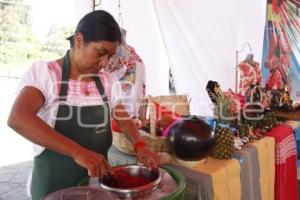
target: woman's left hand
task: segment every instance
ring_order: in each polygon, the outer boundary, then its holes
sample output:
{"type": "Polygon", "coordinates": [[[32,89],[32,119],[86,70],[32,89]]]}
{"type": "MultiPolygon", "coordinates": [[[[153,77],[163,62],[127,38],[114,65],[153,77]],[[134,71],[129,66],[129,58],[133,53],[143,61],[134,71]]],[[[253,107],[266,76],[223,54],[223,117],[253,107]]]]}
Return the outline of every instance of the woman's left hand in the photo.
{"type": "Polygon", "coordinates": [[[159,158],[158,154],[150,149],[146,146],[145,146],[138,148],[137,152],[137,156],[138,160],[139,161],[149,168],[158,168],[160,164],[159,162],[159,158]]]}

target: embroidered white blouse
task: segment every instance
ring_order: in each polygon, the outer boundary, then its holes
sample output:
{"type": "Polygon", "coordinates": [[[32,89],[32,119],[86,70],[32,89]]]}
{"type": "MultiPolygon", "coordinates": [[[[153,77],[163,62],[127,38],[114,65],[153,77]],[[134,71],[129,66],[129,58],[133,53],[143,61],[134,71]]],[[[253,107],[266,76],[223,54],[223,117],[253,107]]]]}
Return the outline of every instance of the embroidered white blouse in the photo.
{"type": "MultiPolygon", "coordinates": [[[[60,86],[62,78],[62,69],[56,61],[47,62],[43,61],[36,61],[32,66],[24,75],[21,80],[18,90],[19,91],[27,86],[31,86],[37,88],[43,95],[45,99],[45,103],[44,104],[37,114],[44,121],[50,126],[54,128],[56,116],[58,108],[60,86]]],[[[99,105],[103,104],[103,101],[94,82],[87,82],[75,80],[69,80],[68,90],[66,103],[70,105],[76,106],[91,105],[99,105]]],[[[116,77],[112,74],[107,73],[103,72],[99,72],[98,75],[102,83],[106,94],[108,98],[109,102],[111,108],[117,104],[124,101],[124,98],[122,96],[122,89],[120,84],[116,77]]],[[[37,156],[42,153],[45,148],[39,145],[34,144],[34,156],[37,156]]],[[[130,110],[126,111],[131,115],[130,110]]]]}

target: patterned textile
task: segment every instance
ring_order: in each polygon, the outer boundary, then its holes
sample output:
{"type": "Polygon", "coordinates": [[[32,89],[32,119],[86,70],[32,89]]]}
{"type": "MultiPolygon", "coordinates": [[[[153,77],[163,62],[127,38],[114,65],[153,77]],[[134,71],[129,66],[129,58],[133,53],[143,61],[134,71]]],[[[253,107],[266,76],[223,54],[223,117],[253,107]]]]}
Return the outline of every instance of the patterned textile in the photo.
{"type": "Polygon", "coordinates": [[[233,103],[231,107],[231,112],[234,114],[236,114],[244,107],[245,103],[245,97],[240,94],[234,93],[230,88],[229,90],[224,92],[224,96],[226,97],[230,97],[232,99],[233,103]]]}
{"type": "Polygon", "coordinates": [[[241,199],[242,194],[241,193],[242,190],[241,179],[240,180],[241,169],[239,161],[235,159],[225,160],[221,160],[208,157],[205,162],[195,166],[191,169],[197,172],[201,172],[210,176],[211,176],[212,180],[213,192],[212,199],[217,200],[225,199],[232,200],[236,200],[241,199]]]}
{"type": "Polygon", "coordinates": [[[275,168],[275,139],[271,137],[263,137],[263,138],[255,142],[251,143],[251,146],[253,146],[257,149],[258,153],[259,171],[259,185],[261,194],[260,195],[260,199],[263,200],[271,200],[275,199],[274,194],[275,196],[275,191],[276,189],[274,185],[275,181],[275,173],[276,175],[275,168]]]}
{"type": "Polygon", "coordinates": [[[104,70],[110,72],[112,72],[120,69],[121,67],[126,66],[126,72],[120,77],[119,81],[121,82],[123,91],[128,91],[136,81],[136,63],[138,62],[142,62],[141,58],[137,55],[133,47],[130,46],[126,44],[120,44],[116,50],[116,53],[112,56],[104,70]]]}
{"type": "Polygon", "coordinates": [[[299,41],[300,33],[300,14],[299,10],[300,2],[299,0],[267,0],[267,19],[265,27],[264,43],[262,61],[262,69],[264,82],[266,83],[265,87],[268,89],[278,90],[285,89],[291,94],[291,98],[294,99],[299,98],[300,87],[299,86],[300,81],[299,70],[300,68],[298,55],[300,51],[300,45],[299,41]]]}
{"type": "Polygon", "coordinates": [[[250,85],[254,85],[258,84],[261,85],[262,75],[258,62],[250,62],[244,61],[239,64],[240,75],[240,79],[239,88],[240,94],[244,96],[250,85]]]}
{"type": "Polygon", "coordinates": [[[292,127],[287,125],[283,124],[272,129],[267,135],[275,138],[276,143],[276,147],[275,151],[276,155],[275,186],[275,200],[297,200],[298,198],[297,176],[296,159],[296,152],[295,141],[292,127]]]}
{"type": "MultiPolygon", "coordinates": [[[[235,152],[234,159],[226,160],[219,160],[208,157],[202,162],[197,164],[190,168],[182,166],[175,162],[167,164],[167,166],[176,170],[184,176],[186,180],[185,199],[194,200],[200,199],[207,200],[272,200],[274,199],[275,149],[275,140],[271,137],[265,137],[250,144],[242,149],[235,152]]],[[[109,162],[113,165],[127,164],[136,162],[136,157],[120,152],[113,146],[108,153],[109,162]]]]}
{"type": "Polygon", "coordinates": [[[259,149],[251,145],[247,145],[249,146],[244,147],[240,150],[234,152],[233,158],[237,159],[240,161],[241,169],[240,176],[242,188],[241,186],[241,200],[261,200],[260,181],[260,169],[258,155],[259,149]]]}
{"type": "Polygon", "coordinates": [[[298,125],[295,130],[296,147],[297,153],[297,166],[299,169],[300,165],[300,128],[298,125]]]}
{"type": "Polygon", "coordinates": [[[290,65],[290,60],[289,60],[287,55],[281,55],[279,59],[278,58],[277,56],[273,54],[270,59],[270,60],[266,62],[266,66],[270,71],[268,78],[266,82],[266,88],[274,90],[279,89],[284,89],[285,86],[289,87],[288,88],[289,93],[291,89],[290,86],[289,76],[290,72],[289,73],[290,65]]]}

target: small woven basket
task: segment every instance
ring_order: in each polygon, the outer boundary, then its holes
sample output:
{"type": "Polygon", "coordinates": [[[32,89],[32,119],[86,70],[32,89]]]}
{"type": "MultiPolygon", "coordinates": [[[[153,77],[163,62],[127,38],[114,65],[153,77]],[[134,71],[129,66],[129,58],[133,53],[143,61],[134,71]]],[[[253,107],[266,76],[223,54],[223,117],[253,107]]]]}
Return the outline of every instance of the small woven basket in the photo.
{"type": "MultiPolygon", "coordinates": [[[[178,114],[182,116],[190,114],[190,109],[187,95],[172,95],[170,96],[158,96],[154,97],[150,96],[147,96],[147,101],[146,105],[149,115],[150,129],[150,133],[146,133],[145,131],[140,130],[141,136],[149,148],[150,147],[153,151],[160,152],[169,152],[170,150],[168,138],[159,136],[157,136],[156,129],[156,120],[161,117],[156,112],[154,102],[168,109],[168,110],[178,114]]],[[[119,150],[125,153],[135,155],[134,149],[133,148],[133,144],[126,138],[125,134],[113,131],[113,145],[119,150]]]]}

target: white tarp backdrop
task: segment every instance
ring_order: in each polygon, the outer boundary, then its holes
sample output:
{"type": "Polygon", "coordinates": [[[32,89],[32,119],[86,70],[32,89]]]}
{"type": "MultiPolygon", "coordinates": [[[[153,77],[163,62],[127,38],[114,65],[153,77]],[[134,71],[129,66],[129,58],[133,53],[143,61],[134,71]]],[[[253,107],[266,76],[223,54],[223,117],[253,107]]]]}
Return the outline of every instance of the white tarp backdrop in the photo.
{"type": "MultiPolygon", "coordinates": [[[[172,68],[176,89],[178,94],[189,94],[191,98],[191,113],[207,115],[212,113],[209,106],[211,103],[206,92],[205,87],[208,80],[214,80],[219,82],[224,91],[231,87],[234,91],[235,83],[236,50],[241,50],[245,42],[250,43],[255,60],[259,62],[261,61],[263,43],[263,37],[266,18],[266,0],[231,0],[225,1],[205,0],[121,0],[121,7],[123,23],[123,27],[127,30],[127,43],[134,47],[144,61],[146,66],[147,86],[147,94],[156,95],[164,95],[168,94],[168,78],[169,68],[172,68]]],[[[109,12],[118,20],[118,0],[102,0],[102,4],[95,9],[103,9],[109,12]]],[[[92,0],[75,0],[78,13],[78,18],[80,18],[87,12],[92,11],[92,0]]],[[[245,50],[239,54],[239,61],[243,60],[250,51],[246,46],[245,50]]]]}

